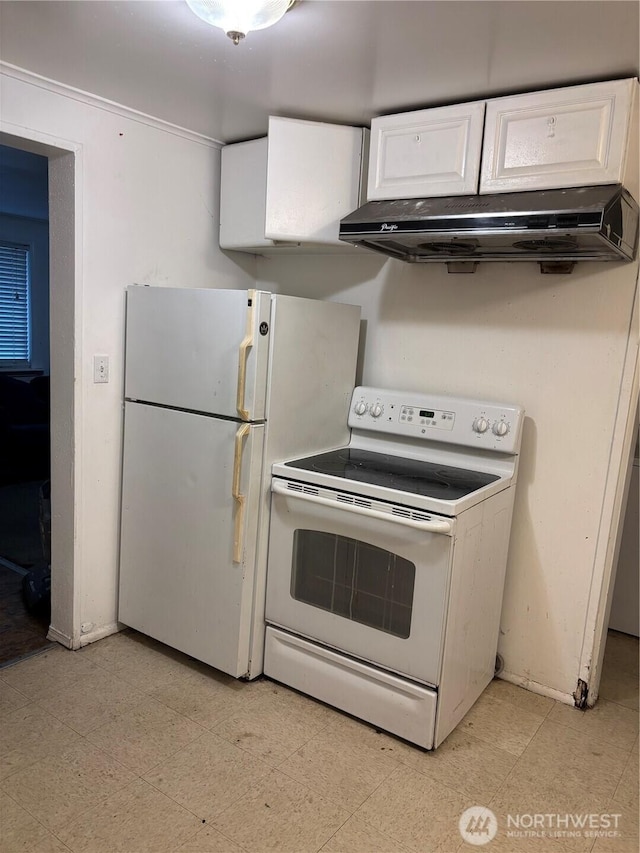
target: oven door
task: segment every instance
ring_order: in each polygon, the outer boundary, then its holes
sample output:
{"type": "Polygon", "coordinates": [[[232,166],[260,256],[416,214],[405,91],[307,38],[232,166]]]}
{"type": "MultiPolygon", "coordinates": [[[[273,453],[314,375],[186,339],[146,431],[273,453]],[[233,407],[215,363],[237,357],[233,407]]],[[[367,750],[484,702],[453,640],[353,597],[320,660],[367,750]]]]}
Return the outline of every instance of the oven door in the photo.
{"type": "Polygon", "coordinates": [[[274,478],[273,483],[266,607],[266,621],[392,671],[434,686],[439,682],[444,626],[454,541],[455,520],[359,497],[342,492],[274,478]]]}

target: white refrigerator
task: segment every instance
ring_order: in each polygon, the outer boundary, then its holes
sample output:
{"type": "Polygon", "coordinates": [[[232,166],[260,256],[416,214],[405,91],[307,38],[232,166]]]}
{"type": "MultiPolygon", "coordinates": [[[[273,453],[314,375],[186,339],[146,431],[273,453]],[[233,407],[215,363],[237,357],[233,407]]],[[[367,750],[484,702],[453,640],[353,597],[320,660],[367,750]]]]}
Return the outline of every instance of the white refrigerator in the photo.
{"type": "Polygon", "coordinates": [[[279,295],[258,291],[150,287],[134,285],[127,288],[124,429],[119,594],[119,621],[232,676],[254,678],[262,672],[264,643],[264,608],[270,499],[270,473],[272,462],[347,444],[348,405],[355,380],[361,307],[279,295]]]}

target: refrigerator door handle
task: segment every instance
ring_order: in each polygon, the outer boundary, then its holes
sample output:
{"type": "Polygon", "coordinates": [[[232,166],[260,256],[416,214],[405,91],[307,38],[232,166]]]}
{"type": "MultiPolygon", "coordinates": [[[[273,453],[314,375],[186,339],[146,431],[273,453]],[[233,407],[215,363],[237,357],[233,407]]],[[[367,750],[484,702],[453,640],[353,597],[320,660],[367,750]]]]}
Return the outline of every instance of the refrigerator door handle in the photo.
{"type": "Polygon", "coordinates": [[[247,322],[245,336],[241,342],[239,348],[238,382],[237,387],[237,400],[236,407],[240,418],[247,421],[251,420],[249,411],[245,407],[245,395],[247,364],[249,350],[254,344],[254,310],[256,299],[256,294],[255,290],[248,290],[248,301],[247,322]]]}
{"type": "Polygon", "coordinates": [[[240,492],[243,442],[250,430],[250,424],[244,424],[237,430],[235,440],[232,495],[237,504],[234,523],[234,534],[233,563],[242,563],[243,541],[244,515],[246,496],[240,492]]]}

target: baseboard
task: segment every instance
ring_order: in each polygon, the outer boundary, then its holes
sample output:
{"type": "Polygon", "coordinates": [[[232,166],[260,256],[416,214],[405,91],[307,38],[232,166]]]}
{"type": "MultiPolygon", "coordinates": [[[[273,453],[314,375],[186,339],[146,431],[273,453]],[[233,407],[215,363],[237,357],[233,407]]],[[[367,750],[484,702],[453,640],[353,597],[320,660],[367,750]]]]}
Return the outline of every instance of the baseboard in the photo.
{"type": "Polygon", "coordinates": [[[575,702],[573,694],[565,693],[530,680],[525,677],[506,671],[502,671],[498,677],[506,681],[528,690],[539,695],[551,698],[559,702],[573,706],[575,702]]]}
{"type": "Polygon", "coordinates": [[[47,635],[47,639],[60,644],[69,649],[73,649],[73,641],[71,637],[63,633],[52,626],[50,626],[47,635]]]}
{"type": "Polygon", "coordinates": [[[120,631],[121,627],[119,623],[113,622],[84,634],[80,635],[80,648],[97,641],[120,631]]]}

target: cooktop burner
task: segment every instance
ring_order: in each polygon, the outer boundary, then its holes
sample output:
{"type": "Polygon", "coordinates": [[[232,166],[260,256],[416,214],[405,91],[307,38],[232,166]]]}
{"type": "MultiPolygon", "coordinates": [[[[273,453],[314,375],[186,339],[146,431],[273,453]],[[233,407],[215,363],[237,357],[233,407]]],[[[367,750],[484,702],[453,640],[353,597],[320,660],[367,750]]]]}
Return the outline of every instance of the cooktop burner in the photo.
{"type": "Polygon", "coordinates": [[[284,463],[288,466],[303,470],[313,471],[353,481],[360,482],[429,497],[452,500],[462,497],[500,479],[495,475],[380,453],[346,447],[338,450],[284,463]]]}

